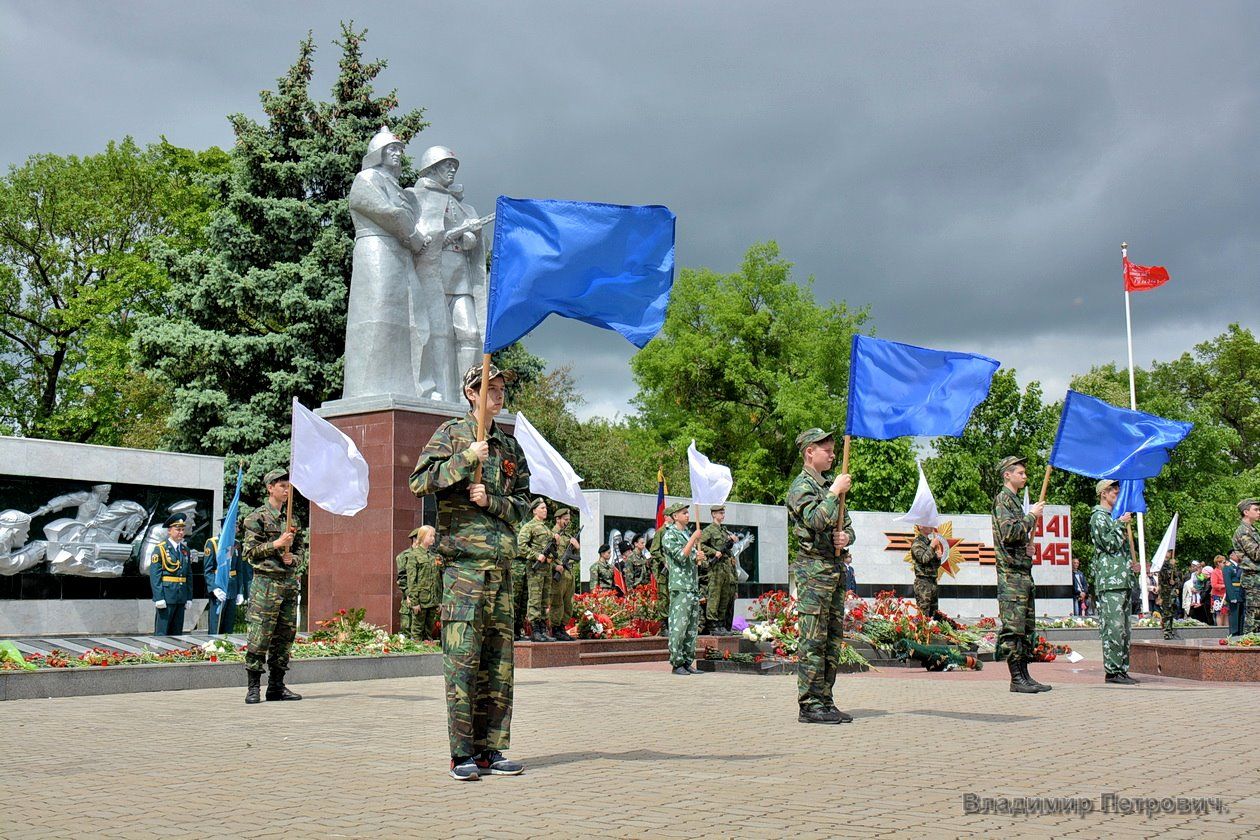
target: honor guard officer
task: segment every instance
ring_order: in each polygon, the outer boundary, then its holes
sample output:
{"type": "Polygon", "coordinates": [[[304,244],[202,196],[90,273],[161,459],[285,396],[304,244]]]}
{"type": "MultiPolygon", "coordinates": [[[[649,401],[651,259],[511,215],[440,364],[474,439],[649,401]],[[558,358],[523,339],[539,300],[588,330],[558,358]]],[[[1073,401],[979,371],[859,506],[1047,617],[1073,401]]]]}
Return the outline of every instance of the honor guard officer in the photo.
{"type": "Polygon", "coordinates": [[[536,642],[547,642],[556,641],[549,628],[548,617],[551,600],[552,570],[556,549],[555,539],[547,523],[548,513],[546,500],[538,496],[530,503],[531,517],[517,530],[516,539],[517,566],[523,565],[525,569],[527,594],[527,618],[531,626],[530,640],[536,642]]]}
{"type": "Polygon", "coordinates": [[[203,561],[206,590],[209,594],[208,631],[212,636],[234,632],[235,609],[243,604],[245,597],[244,592],[250,576],[250,567],[242,561],[239,543],[233,540],[226,561],[229,567],[226,590],[217,586],[218,552],[223,533],[212,537],[205,543],[203,561]]]}
{"type": "Polygon", "coordinates": [[[554,536],[556,541],[558,558],[552,578],[552,592],[550,609],[551,631],[556,641],[574,641],[573,637],[567,633],[566,626],[573,615],[573,602],[576,578],[574,568],[578,561],[579,543],[567,532],[572,516],[571,511],[565,508],[561,508],[556,511],[554,536]]]}
{"type": "Polygon", "coordinates": [[[702,530],[701,547],[709,561],[708,601],[706,607],[707,631],[715,635],[731,635],[731,629],[728,623],[728,612],[732,612],[737,582],[735,559],[730,552],[731,545],[735,542],[735,537],[724,527],[725,507],[721,505],[710,508],[713,521],[702,530]]]}
{"type": "Polygon", "coordinates": [[[614,588],[614,579],[613,570],[610,562],[611,550],[609,545],[603,543],[599,548],[597,561],[591,566],[589,573],[589,583],[590,591],[594,591],[599,589],[610,590],[614,588]]]}
{"type": "Polygon", "coordinates": [[[149,575],[155,611],[155,635],[164,636],[179,635],[184,632],[184,621],[186,605],[192,598],[191,579],[191,554],[185,542],[186,519],[184,514],[178,513],[167,518],[163,524],[168,530],[168,538],[158,545],[149,568],[149,575]]]}

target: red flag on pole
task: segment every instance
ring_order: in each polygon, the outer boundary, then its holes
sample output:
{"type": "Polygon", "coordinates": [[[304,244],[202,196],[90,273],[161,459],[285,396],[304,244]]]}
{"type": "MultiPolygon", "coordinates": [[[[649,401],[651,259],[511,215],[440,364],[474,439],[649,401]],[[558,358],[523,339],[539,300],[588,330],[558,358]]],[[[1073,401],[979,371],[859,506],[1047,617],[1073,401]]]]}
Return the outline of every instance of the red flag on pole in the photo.
{"type": "Polygon", "coordinates": [[[1126,256],[1123,260],[1124,268],[1125,291],[1129,292],[1136,291],[1144,291],[1156,288],[1169,280],[1170,276],[1166,268],[1159,266],[1144,266],[1133,264],[1126,256]]]}
{"type": "Polygon", "coordinates": [[[665,514],[664,516],[665,504],[665,498],[667,491],[663,470],[663,465],[658,468],[658,477],[657,500],[655,526],[658,530],[664,526],[665,514]]]}

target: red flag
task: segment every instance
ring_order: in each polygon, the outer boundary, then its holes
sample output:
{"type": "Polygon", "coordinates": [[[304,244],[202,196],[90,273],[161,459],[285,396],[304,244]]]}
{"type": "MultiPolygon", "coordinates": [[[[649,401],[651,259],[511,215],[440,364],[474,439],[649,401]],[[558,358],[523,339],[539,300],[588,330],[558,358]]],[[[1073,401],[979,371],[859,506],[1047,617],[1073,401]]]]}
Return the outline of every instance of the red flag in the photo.
{"type": "Polygon", "coordinates": [[[663,466],[658,467],[658,480],[657,501],[655,526],[658,530],[663,527],[665,519],[665,498],[667,491],[663,470],[663,466]]]}
{"type": "Polygon", "coordinates": [[[1144,266],[1133,264],[1126,256],[1123,260],[1124,268],[1125,291],[1129,292],[1136,291],[1144,291],[1156,288],[1169,280],[1170,276],[1166,268],[1159,266],[1144,266]]]}
{"type": "Polygon", "coordinates": [[[623,597],[628,594],[628,589],[622,571],[618,568],[614,567],[613,575],[614,579],[614,587],[620,592],[623,597]]]}

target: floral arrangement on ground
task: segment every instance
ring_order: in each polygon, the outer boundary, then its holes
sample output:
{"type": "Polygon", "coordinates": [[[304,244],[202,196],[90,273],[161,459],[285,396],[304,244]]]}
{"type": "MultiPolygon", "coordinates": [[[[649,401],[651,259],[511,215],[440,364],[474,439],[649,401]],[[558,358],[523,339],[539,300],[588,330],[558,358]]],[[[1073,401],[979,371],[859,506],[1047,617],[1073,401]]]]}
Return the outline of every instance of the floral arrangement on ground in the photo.
{"type": "Polygon", "coordinates": [[[1223,638],[1219,640],[1219,644],[1240,647],[1260,647],[1260,633],[1252,633],[1226,639],[1223,638]]]}
{"type": "Polygon", "coordinates": [[[583,639],[640,638],[658,635],[664,613],[664,607],[654,586],[649,583],[634,589],[624,596],[616,590],[599,589],[574,596],[574,608],[576,615],[570,618],[565,629],[572,636],[583,639]]]}

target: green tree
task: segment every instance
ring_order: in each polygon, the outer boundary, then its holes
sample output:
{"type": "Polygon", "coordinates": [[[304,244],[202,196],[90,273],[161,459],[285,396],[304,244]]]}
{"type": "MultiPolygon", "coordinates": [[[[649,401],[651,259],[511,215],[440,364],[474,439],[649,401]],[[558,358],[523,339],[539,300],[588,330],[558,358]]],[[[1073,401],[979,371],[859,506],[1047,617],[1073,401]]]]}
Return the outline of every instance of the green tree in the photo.
{"type": "Polygon", "coordinates": [[[162,312],[170,279],[154,259],[161,252],[193,250],[202,243],[202,231],[216,197],[199,182],[202,174],[222,169],[228,158],[217,148],[199,154],[162,142],[142,149],[129,137],[90,157],[34,155],[0,181],[0,432],[91,443],[145,445],[166,415],[162,389],[135,367],[129,344],[138,316],[162,312]]]}
{"type": "Polygon", "coordinates": [[[425,127],[420,109],[399,115],[397,94],[374,95],[372,82],[385,66],[385,61],[363,61],[364,32],[342,23],[340,71],[329,102],[314,102],[309,94],[315,49],[311,35],[300,43],[297,60],[272,90],[259,94],[266,119],[262,123],[240,114],[229,117],[236,137],[230,170],[221,180],[224,202],[209,226],[206,248],[173,256],[166,265],[175,281],[169,317],[144,319],[137,333],[136,349],[157,378],[172,389],[168,443],[182,450],[245,458],[250,485],[256,487],[264,471],[288,461],[290,401],[294,395],[311,407],[338,396],[341,391],[346,309],[354,240],[346,198],[369,139],[384,123],[406,141],[425,127]]]}

